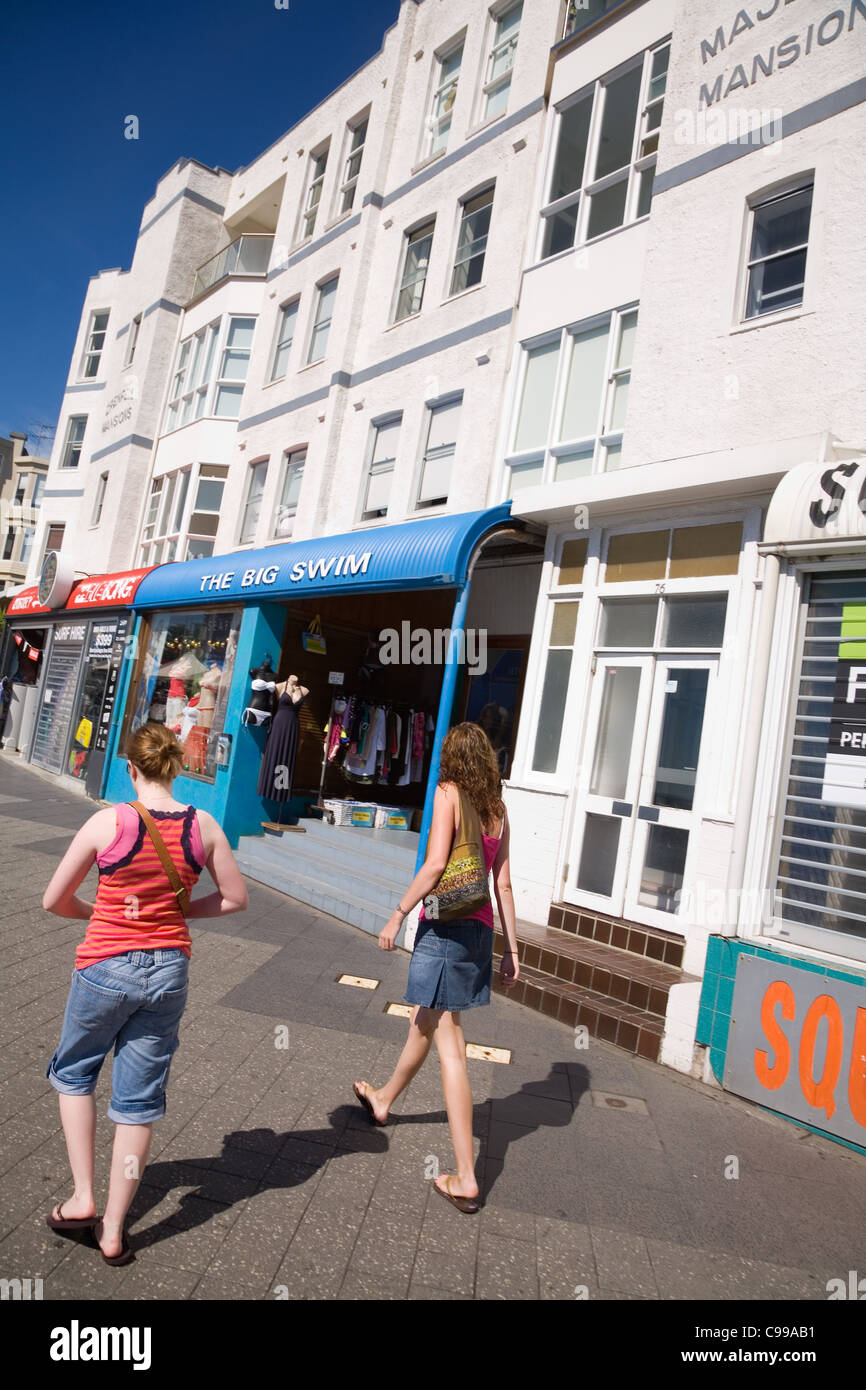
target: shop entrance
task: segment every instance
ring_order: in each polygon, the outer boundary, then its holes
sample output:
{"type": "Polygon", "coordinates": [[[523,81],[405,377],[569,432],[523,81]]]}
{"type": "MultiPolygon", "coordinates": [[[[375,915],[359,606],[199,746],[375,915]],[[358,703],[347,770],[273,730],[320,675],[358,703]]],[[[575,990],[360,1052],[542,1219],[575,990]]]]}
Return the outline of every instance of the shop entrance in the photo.
{"type": "MultiPolygon", "coordinates": [[[[357,803],[358,807],[402,808],[407,829],[418,829],[424,801],[433,735],[441,690],[449,627],[454,601],[453,591],[438,590],[388,594],[357,594],[301,601],[288,606],[277,668],[278,683],[294,675],[309,692],[299,710],[299,735],[289,801],[268,800],[262,804],[275,821],[293,818],[321,797],[326,803],[357,803]],[[317,616],[321,627],[321,644],[309,630],[317,616]],[[326,755],[326,730],[333,715],[332,734],[326,755]],[[372,725],[378,726],[371,738],[358,739],[372,725]]],[[[375,812],[360,812],[356,824],[367,827],[376,822],[375,812]]],[[[352,823],[348,804],[335,812],[341,824],[352,823]]],[[[263,754],[267,728],[252,730],[263,754]]],[[[256,668],[267,654],[264,650],[254,654],[256,668]]]]}
{"type": "Polygon", "coordinates": [[[692,876],[692,850],[700,815],[700,781],[703,768],[710,763],[706,747],[711,738],[718,657],[663,658],[649,655],[598,658],[593,680],[584,759],[578,789],[578,809],[565,896],[568,901],[670,930],[684,930],[677,914],[682,895],[692,876]]]}

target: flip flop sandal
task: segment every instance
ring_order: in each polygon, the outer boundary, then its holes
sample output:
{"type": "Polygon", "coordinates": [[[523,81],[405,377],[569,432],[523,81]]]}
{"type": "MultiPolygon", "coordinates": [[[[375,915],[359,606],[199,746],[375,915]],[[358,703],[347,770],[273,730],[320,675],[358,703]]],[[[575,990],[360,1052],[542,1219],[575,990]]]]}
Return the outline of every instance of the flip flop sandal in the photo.
{"type": "Polygon", "coordinates": [[[124,1229],[122,1240],[123,1240],[122,1249],[118,1255],[109,1257],[102,1252],[99,1246],[103,1259],[108,1265],[115,1266],[121,1266],[126,1265],[135,1260],[135,1254],[130,1245],[126,1231],[124,1229]]]}
{"type": "Polygon", "coordinates": [[[371,1122],[377,1126],[384,1127],[387,1125],[387,1121],[380,1121],[376,1116],[372,1104],[366,1094],[366,1089],[370,1084],[364,1081],[359,1084],[365,1088],[363,1092],[356,1089],[356,1084],[353,1082],[353,1091],[355,1096],[363,1105],[368,1112],[371,1122]]]}
{"type": "Polygon", "coordinates": [[[78,1231],[94,1227],[100,1219],[97,1215],[87,1218],[79,1219],[66,1218],[62,1217],[62,1204],[57,1204],[58,1216],[54,1217],[53,1210],[46,1218],[46,1223],[52,1230],[60,1232],[69,1231],[78,1231]]]}
{"type": "Polygon", "coordinates": [[[440,1188],[434,1178],[433,1186],[435,1190],[464,1214],[476,1214],[480,1209],[480,1204],[474,1199],[464,1197],[450,1193],[449,1175],[443,1175],[447,1190],[440,1188]]]}

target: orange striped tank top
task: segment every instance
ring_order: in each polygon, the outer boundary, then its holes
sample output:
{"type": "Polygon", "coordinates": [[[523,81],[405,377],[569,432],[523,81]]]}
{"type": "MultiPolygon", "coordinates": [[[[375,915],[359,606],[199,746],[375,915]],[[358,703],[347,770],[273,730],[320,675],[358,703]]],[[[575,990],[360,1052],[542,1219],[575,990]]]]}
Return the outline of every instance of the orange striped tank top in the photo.
{"type": "MultiPolygon", "coordinates": [[[[191,944],[187,923],[178,907],[163,865],[138,813],[129,804],[121,803],[116,808],[117,833],[111,844],[96,857],[99,881],[93,912],[83,941],[76,950],[75,969],[80,969],[101,960],[137,949],[178,948],[190,956],[191,944]]],[[[206,858],[195,808],[190,805],[185,811],[151,812],[184,886],[191,892],[204,866],[206,858]]]]}

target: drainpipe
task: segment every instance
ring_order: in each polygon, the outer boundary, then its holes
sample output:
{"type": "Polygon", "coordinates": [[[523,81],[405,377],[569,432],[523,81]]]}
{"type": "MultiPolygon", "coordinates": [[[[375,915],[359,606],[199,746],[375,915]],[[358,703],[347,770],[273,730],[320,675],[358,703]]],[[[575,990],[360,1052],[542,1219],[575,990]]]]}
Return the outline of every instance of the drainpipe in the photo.
{"type": "MultiPolygon", "coordinates": [[[[765,557],[762,604],[756,645],[752,691],[743,742],[742,771],[735,806],[735,824],[729,864],[728,889],[739,890],[743,884],[746,852],[752,825],[753,805],[771,651],[780,568],[780,556],[769,552],[765,557]]],[[[725,938],[737,936],[738,922],[726,922],[718,933],[725,938]]]]}

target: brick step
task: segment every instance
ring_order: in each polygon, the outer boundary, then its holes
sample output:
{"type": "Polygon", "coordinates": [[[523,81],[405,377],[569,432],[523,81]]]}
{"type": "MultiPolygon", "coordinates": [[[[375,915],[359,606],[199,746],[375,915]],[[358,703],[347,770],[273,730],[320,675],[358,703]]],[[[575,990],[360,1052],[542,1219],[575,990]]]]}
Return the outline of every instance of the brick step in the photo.
{"type": "Polygon", "coordinates": [[[584,939],[589,939],[666,964],[678,967],[682,966],[685,943],[683,937],[660,929],[608,916],[560,902],[552,904],[549,911],[548,924],[550,928],[584,939]]]}
{"type": "MultiPolygon", "coordinates": [[[[664,1018],[670,988],[675,984],[691,981],[695,978],[672,966],[590,939],[579,937],[550,928],[520,921],[517,925],[518,957],[521,964],[536,971],[545,978],[580,988],[623,1005],[664,1018]]],[[[493,950],[501,954],[505,944],[501,929],[497,929],[493,950]]]]}
{"type": "Polygon", "coordinates": [[[521,964],[519,980],[513,988],[506,991],[500,988],[498,977],[500,952],[496,948],[502,942],[500,937],[494,947],[493,988],[496,993],[501,993],[573,1028],[578,1025],[586,1025],[589,1035],[615,1044],[634,1054],[658,1062],[664,1028],[664,1018],[610,998],[596,992],[545,974],[537,969],[521,964]]]}

